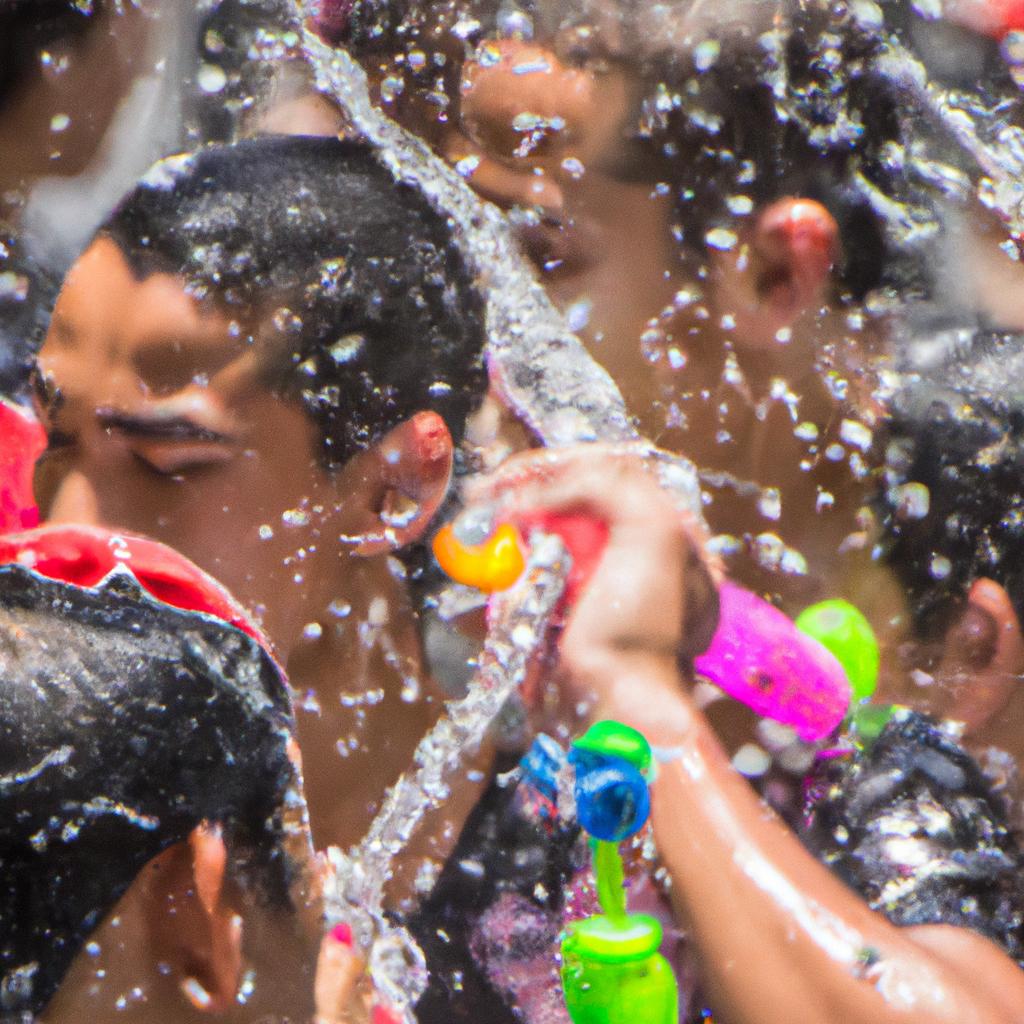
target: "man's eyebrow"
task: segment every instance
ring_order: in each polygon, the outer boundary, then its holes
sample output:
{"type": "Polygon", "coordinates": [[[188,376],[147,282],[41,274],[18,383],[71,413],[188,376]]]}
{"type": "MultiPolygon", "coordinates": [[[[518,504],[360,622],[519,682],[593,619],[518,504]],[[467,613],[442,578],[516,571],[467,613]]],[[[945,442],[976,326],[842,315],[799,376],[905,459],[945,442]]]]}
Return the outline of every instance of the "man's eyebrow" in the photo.
{"type": "Polygon", "coordinates": [[[38,364],[34,364],[30,372],[29,379],[32,394],[43,410],[49,413],[57,411],[64,402],[64,395],[49,376],[40,368],[38,364]]]}
{"type": "Polygon", "coordinates": [[[102,427],[140,438],[159,440],[203,441],[217,443],[228,442],[232,440],[229,436],[200,425],[186,417],[167,417],[152,415],[129,414],[114,410],[100,409],[97,413],[97,419],[102,427]]]}

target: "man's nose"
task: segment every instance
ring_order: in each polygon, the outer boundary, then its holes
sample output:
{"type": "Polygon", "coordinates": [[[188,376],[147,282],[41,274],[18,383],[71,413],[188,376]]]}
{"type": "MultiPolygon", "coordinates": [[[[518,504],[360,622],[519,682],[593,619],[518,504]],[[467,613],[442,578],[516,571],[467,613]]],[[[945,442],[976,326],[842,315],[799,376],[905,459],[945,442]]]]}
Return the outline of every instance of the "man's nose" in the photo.
{"type": "Polygon", "coordinates": [[[100,525],[99,501],[95,489],[86,475],[77,469],[67,474],[58,486],[50,503],[46,519],[47,523],[61,523],[91,525],[100,525]]]}

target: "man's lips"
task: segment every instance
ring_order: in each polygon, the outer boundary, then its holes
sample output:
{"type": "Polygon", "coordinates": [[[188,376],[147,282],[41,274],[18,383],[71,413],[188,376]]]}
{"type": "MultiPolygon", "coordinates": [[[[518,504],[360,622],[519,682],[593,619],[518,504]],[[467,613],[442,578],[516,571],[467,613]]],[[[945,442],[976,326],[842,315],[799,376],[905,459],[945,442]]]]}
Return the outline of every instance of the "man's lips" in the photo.
{"type": "Polygon", "coordinates": [[[212,615],[245,632],[270,652],[271,647],[267,638],[224,587],[175,550],[155,541],[94,526],[56,524],[0,537],[0,565],[16,563],[47,577],[82,587],[93,587],[118,566],[128,567],[144,590],[158,600],[178,608],[212,615]]]}

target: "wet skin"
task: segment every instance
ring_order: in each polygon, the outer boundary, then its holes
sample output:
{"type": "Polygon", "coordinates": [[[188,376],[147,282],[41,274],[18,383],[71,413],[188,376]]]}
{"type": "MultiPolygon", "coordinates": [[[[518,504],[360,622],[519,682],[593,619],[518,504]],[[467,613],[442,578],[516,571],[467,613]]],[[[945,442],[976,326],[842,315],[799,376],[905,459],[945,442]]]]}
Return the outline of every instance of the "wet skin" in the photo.
{"type": "MultiPolygon", "coordinates": [[[[591,34],[568,28],[532,41],[513,38],[484,40],[463,64],[445,126],[425,128],[421,113],[413,104],[388,106],[415,131],[428,132],[446,159],[460,166],[477,192],[513,213],[525,248],[553,300],[571,315],[590,351],[616,379],[644,435],[691,458],[701,469],[738,478],[740,490],[716,476],[707,480],[712,502],[706,511],[714,531],[738,539],[727,568],[740,582],[776,595],[791,613],[818,599],[842,595],[855,600],[879,587],[865,553],[867,535],[857,516],[872,487],[849,469],[850,446],[836,462],[824,456],[846,417],[861,418],[872,428],[877,417],[867,356],[877,340],[867,330],[854,342],[846,341],[845,312],[831,303],[832,271],[842,251],[837,225],[818,203],[788,199],[736,220],[740,240],[733,252],[708,252],[705,281],[697,282],[672,236],[673,201],[665,167],[656,167],[628,139],[640,100],[651,88],[629,56],[619,53],[614,32],[603,26],[591,34]],[[848,399],[838,400],[824,379],[828,369],[849,382],[848,399]],[[704,300],[673,310],[673,296],[699,284],[704,300]],[[782,544],[800,553],[796,571],[779,571],[782,544]],[[794,436],[797,423],[814,423],[816,437],[794,436]],[[758,488],[771,488],[782,500],[768,499],[761,511],[758,488]],[[758,556],[764,546],[778,548],[774,563],[758,556]],[[785,344],[775,340],[780,329],[788,332],[785,344]],[[730,357],[738,370],[725,373],[730,357]]],[[[887,603],[875,623],[886,629],[892,607],[887,603]]]]}
{"type": "MultiPolygon", "coordinates": [[[[421,529],[445,494],[451,467],[451,439],[437,414],[423,412],[393,430],[379,445],[329,473],[318,460],[317,430],[299,403],[268,388],[265,369],[284,343],[260,311],[237,325],[223,308],[197,303],[175,276],[159,272],[137,280],[115,243],[102,238],[93,243],[66,278],[38,364],[35,399],[51,439],[34,478],[38,500],[47,521],[96,523],[162,539],[217,577],[261,620],[296,694],[296,715],[314,843],[346,846],[360,839],[385,788],[408,763],[414,745],[437,716],[421,666],[418,633],[405,589],[388,566],[388,555],[405,534],[382,538],[379,510],[397,501],[414,501],[420,510],[407,530],[421,529]],[[412,680],[417,693],[401,694],[412,680]]],[[[132,969],[120,963],[120,977],[166,987],[152,972],[157,959],[180,965],[214,989],[226,960],[215,951],[231,941],[231,915],[214,908],[225,927],[210,927],[209,915],[175,913],[170,930],[150,921],[151,948],[132,969]],[[199,952],[183,952],[197,935],[199,952]]],[[[189,906],[194,856],[183,849],[162,859],[146,877],[150,903],[189,906]]],[[[59,998],[52,1020],[75,1014],[77,984],[86,984],[87,972],[59,998]]],[[[264,997],[276,987],[265,964],[260,992],[264,997]]],[[[141,903],[128,904],[121,912],[127,922],[138,919],[141,903]]],[[[220,985],[232,1005],[236,971],[220,985]]],[[[246,923],[242,942],[268,924],[246,923]]],[[[97,940],[118,949],[120,931],[97,940]]],[[[102,988],[111,1000],[130,983],[102,988]]]]}
{"type": "Polygon", "coordinates": [[[316,429],[298,402],[270,392],[262,377],[267,358],[284,343],[257,314],[238,337],[227,312],[195,303],[174,276],[158,273],[137,281],[115,244],[103,238],[92,245],[68,276],[39,359],[37,398],[50,435],[50,446],[37,467],[35,490],[48,521],[95,522],[151,536],[171,545],[223,582],[262,622],[299,696],[297,710],[316,843],[349,843],[360,836],[383,785],[402,766],[434,713],[424,700],[402,702],[400,673],[384,663],[387,656],[412,677],[418,676],[418,648],[406,597],[382,557],[364,557],[336,539],[362,534],[368,483],[367,465],[357,457],[332,474],[317,460],[316,429]],[[358,644],[355,633],[374,600],[380,644],[358,644]],[[339,650],[358,650],[339,673],[339,650]],[[367,705],[361,694],[380,688],[385,692],[367,705]],[[351,737],[354,749],[339,753],[337,741],[351,737]]]}

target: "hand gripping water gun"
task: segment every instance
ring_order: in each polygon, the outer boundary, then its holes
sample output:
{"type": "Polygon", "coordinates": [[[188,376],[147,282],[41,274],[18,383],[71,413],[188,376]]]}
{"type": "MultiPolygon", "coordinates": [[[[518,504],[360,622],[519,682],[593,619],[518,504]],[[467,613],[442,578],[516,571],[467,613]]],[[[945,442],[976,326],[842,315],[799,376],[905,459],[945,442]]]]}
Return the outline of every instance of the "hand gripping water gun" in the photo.
{"type": "MultiPolygon", "coordinates": [[[[853,605],[841,600],[824,601],[803,611],[795,623],[766,600],[726,579],[719,585],[719,623],[709,648],[693,661],[695,669],[708,680],[761,715],[791,726],[801,739],[813,743],[827,737],[843,722],[852,700],[865,702],[874,690],[879,661],[878,645],[866,619],[853,605]]],[[[559,534],[573,559],[563,602],[571,604],[600,559],[608,535],[607,526],[582,513],[540,513],[518,524],[502,523],[488,536],[471,543],[450,523],[437,533],[433,548],[439,564],[451,578],[486,592],[505,589],[514,583],[525,567],[520,531],[538,529],[559,534]]]]}
{"type": "Polygon", "coordinates": [[[616,844],[640,831],[649,816],[648,774],[651,764],[651,749],[641,733],[615,721],[599,721],[574,743],[568,757],[576,772],[575,795],[578,822],[591,837],[598,897],[603,913],[571,923],[561,941],[564,1000],[574,1024],[675,1024],[678,1019],[678,988],[668,961],[658,951],[663,937],[660,922],[648,915],[627,913],[622,860],[616,844]]]}

